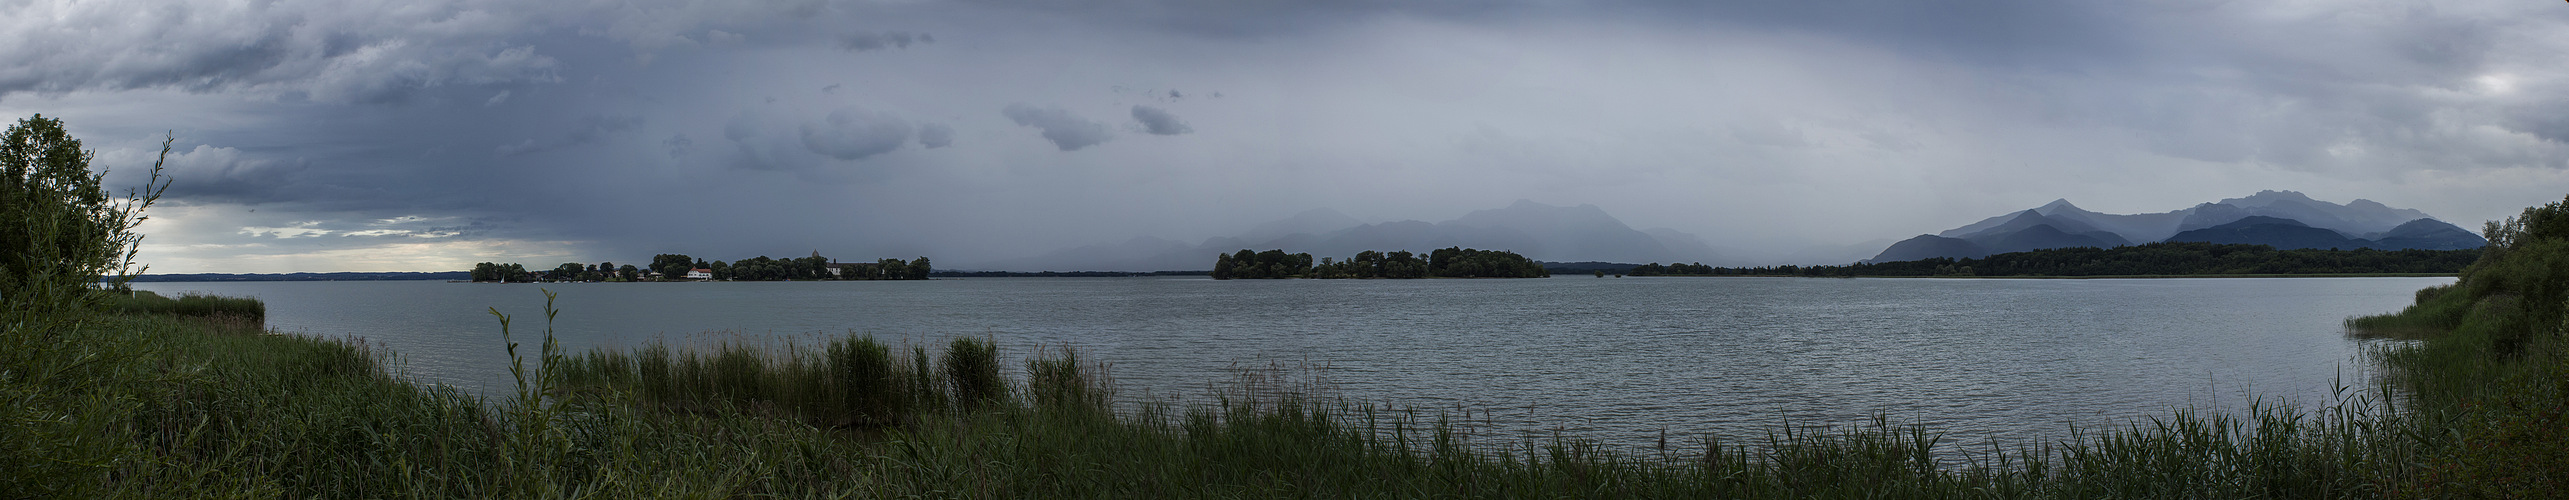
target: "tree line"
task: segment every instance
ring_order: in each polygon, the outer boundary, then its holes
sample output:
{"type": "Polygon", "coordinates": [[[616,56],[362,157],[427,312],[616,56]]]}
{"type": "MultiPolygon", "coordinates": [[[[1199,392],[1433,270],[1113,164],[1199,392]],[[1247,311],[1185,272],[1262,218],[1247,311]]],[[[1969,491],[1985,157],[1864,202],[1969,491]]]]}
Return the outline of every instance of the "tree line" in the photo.
{"type": "Polygon", "coordinates": [[[872,262],[840,263],[817,254],[808,257],[779,259],[762,256],[732,262],[708,261],[683,254],[658,254],[648,266],[618,265],[608,261],[595,264],[565,263],[548,270],[532,271],[520,264],[480,262],[469,272],[471,280],[477,282],[557,282],[570,281],[593,282],[678,281],[690,279],[693,270],[706,269],[705,279],[720,281],[915,280],[925,280],[933,270],[928,258],[922,257],[909,261],[888,258],[872,262]]]}
{"type": "Polygon", "coordinates": [[[1297,278],[1328,279],[1412,279],[1433,277],[1482,278],[1530,278],[1551,276],[1539,263],[1510,251],[1484,250],[1451,247],[1432,251],[1423,257],[1407,251],[1382,252],[1365,251],[1345,260],[1322,258],[1316,265],[1310,253],[1287,253],[1279,249],[1260,252],[1244,249],[1235,253],[1219,254],[1210,275],[1215,279],[1274,279],[1297,278]]]}
{"type": "Polygon", "coordinates": [[[2267,245],[2190,242],[2165,242],[2111,248],[2073,247],[1998,254],[1976,259],[1934,258],[1920,260],[1825,266],[1708,267],[1699,263],[1670,265],[1648,264],[1632,268],[1630,276],[1794,276],[1827,277],[1880,276],[1893,277],[1956,276],[2105,276],[2287,274],[2456,274],[2481,256],[2481,249],[2445,250],[2311,249],[2279,250],[2267,245]]]}

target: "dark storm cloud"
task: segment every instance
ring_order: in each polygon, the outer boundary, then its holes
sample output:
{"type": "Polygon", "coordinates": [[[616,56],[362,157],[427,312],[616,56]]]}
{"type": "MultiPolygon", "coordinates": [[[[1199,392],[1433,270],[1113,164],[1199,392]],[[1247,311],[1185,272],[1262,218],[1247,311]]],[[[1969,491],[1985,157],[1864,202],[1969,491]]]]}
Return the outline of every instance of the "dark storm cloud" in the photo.
{"type": "Polygon", "coordinates": [[[328,8],[283,3],[155,3],[144,7],[121,2],[37,2],[12,8],[8,20],[0,20],[0,96],[18,92],[57,93],[84,90],[167,88],[195,92],[247,91],[327,102],[401,102],[420,90],[434,87],[557,81],[558,61],[527,46],[507,42],[526,20],[512,14],[433,5],[333,5],[328,8]]]}
{"type": "Polygon", "coordinates": [[[632,130],[644,124],[644,117],[629,115],[589,115],[583,117],[573,129],[556,139],[548,140],[526,139],[516,143],[504,144],[495,149],[495,155],[507,157],[598,143],[612,136],[632,130]]]}
{"type": "Polygon", "coordinates": [[[891,115],[853,107],[834,110],[821,122],[801,124],[800,135],[803,145],[812,152],[840,160],[858,160],[896,150],[909,141],[913,130],[906,120],[891,115]]]}
{"type": "Polygon", "coordinates": [[[838,39],[839,47],[846,50],[860,52],[889,49],[904,49],[915,43],[933,43],[934,39],[930,34],[892,31],[890,32],[860,32],[843,35],[838,39]]]}
{"type": "Polygon", "coordinates": [[[1947,200],[1861,195],[1985,188],[2053,191],[2160,168],[2206,178],[2095,188],[2095,192],[2294,188],[2262,182],[2332,182],[2340,192],[2513,189],[2552,189],[2569,133],[2556,59],[2562,14],[2490,3],[2011,0],[1766,2],[1479,0],[970,0],[947,2],[623,0],[605,3],[460,0],[243,2],[1,1],[0,109],[65,115],[124,169],[165,130],[177,128],[172,205],[207,212],[153,238],[167,244],[226,247],[244,233],[291,252],[345,250],[352,241],[485,239],[558,249],[583,246],[619,261],[662,249],[727,257],[810,250],[816,225],[833,234],[909,234],[918,253],[938,257],[1040,247],[1117,231],[1189,239],[1179,226],[1240,227],[1242,214],[1368,199],[1370,191],[1222,198],[1230,213],[1151,218],[1208,200],[1166,193],[1202,193],[1280,167],[1325,180],[1334,165],[1371,165],[1412,187],[1447,178],[1483,179],[1469,186],[1409,189],[1367,215],[1414,219],[1521,197],[1577,203],[1596,193],[1652,204],[1661,214],[1753,209],[1806,214],[1769,233],[1839,231],[1852,240],[1883,236],[1883,219],[1987,216],[1947,200]],[[1087,149],[1115,138],[1115,129],[1196,138],[1087,149]],[[1665,193],[1663,185],[1717,186],[1758,180],[1757,192],[1665,193]],[[1793,185],[1805,177],[1832,179],[1827,190],[1793,185]],[[1039,151],[1027,132],[1075,155],[1039,151]],[[1018,200],[995,209],[962,200],[1018,200]]]}
{"type": "Polygon", "coordinates": [[[2214,2],[2186,0],[2145,3],[2076,0],[1968,0],[1945,2],[1914,2],[1895,0],[1822,0],[1798,2],[1712,2],[1689,0],[1615,0],[1572,2],[1529,0],[1432,0],[1400,2],[1357,0],[1253,0],[1210,2],[1183,0],[970,0],[974,4],[1092,18],[1095,22],[1138,25],[1197,36],[1263,38],[1330,30],[1377,18],[1404,17],[1467,23],[1492,23],[1531,19],[1560,20],[1608,20],[1621,24],[1639,23],[1674,29],[1768,29],[1821,33],[1833,38],[1869,39],[1886,46],[1943,56],[1988,61],[2040,59],[2063,61],[2135,49],[2127,37],[2154,34],[2134,31],[2121,17],[2157,11],[2210,8],[2214,2]]]}
{"type": "Polygon", "coordinates": [[[669,158],[678,158],[686,156],[692,152],[694,141],[683,133],[677,133],[661,142],[667,149],[669,158]]]}
{"type": "Polygon", "coordinates": [[[737,154],[731,161],[734,167],[755,170],[800,170],[814,166],[817,159],[783,122],[767,114],[754,111],[743,111],[724,124],[723,131],[724,138],[732,142],[737,154]]]}
{"type": "Polygon", "coordinates": [[[926,123],[921,125],[918,131],[918,140],[922,147],[929,149],[943,148],[952,144],[954,131],[947,125],[935,123],[926,123]]]}
{"type": "Polygon", "coordinates": [[[1193,132],[1192,128],[1173,115],[1162,109],[1150,106],[1134,105],[1131,111],[1131,116],[1142,125],[1143,130],[1153,135],[1179,135],[1193,132]]]}
{"type": "Polygon", "coordinates": [[[308,161],[261,158],[230,148],[199,145],[192,148],[172,151],[165,164],[166,172],[171,178],[185,180],[184,185],[174,182],[165,196],[171,200],[190,203],[228,203],[255,204],[295,199],[304,196],[299,179],[306,175],[311,166],[308,161]]]}
{"type": "Polygon", "coordinates": [[[1018,125],[1040,129],[1042,137],[1052,142],[1062,151],[1074,151],[1110,140],[1112,136],[1106,125],[1085,119],[1059,107],[1046,107],[1040,108],[1021,103],[1008,105],[1001,113],[1018,125]]]}
{"type": "Polygon", "coordinates": [[[2569,103],[2553,102],[2539,105],[2528,106],[2509,116],[2507,126],[2511,129],[2538,137],[2544,140],[2556,143],[2569,144],[2569,103]]]}
{"type": "Polygon", "coordinates": [[[1245,0],[1206,2],[1182,0],[969,0],[970,4],[1037,11],[1055,15],[1082,16],[1119,24],[1134,23],[1202,36],[1231,37],[1262,37],[1339,26],[1371,16],[1399,14],[1443,18],[1481,18],[1522,10],[1539,2],[1516,0],[1426,0],[1398,2],[1359,0],[1245,0]]]}

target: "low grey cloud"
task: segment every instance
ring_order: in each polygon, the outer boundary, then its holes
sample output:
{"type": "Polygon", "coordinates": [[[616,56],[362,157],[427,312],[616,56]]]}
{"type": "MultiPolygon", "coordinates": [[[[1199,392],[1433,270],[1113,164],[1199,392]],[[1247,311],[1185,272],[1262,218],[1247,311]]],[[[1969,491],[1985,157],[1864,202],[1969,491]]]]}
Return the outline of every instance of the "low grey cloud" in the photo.
{"type": "Polygon", "coordinates": [[[841,160],[858,160],[896,150],[909,141],[914,129],[907,122],[896,116],[864,109],[850,107],[831,111],[822,122],[802,124],[800,128],[800,137],[804,146],[815,153],[841,160]]]}
{"type": "Polygon", "coordinates": [[[1083,118],[1059,107],[1037,107],[1017,102],[1004,108],[1001,113],[1018,125],[1040,129],[1042,137],[1052,142],[1062,151],[1074,151],[1111,140],[1112,136],[1106,125],[1083,118]]]}
{"type": "Polygon", "coordinates": [[[184,3],[137,6],[122,2],[38,2],[17,4],[0,24],[0,95],[22,92],[57,93],[81,90],[176,89],[191,92],[245,91],[325,102],[402,102],[419,90],[449,86],[558,81],[559,60],[509,39],[531,19],[514,13],[401,5],[335,5],[329,9],[290,3],[184,3]]]}
{"type": "Polygon", "coordinates": [[[915,43],[923,44],[935,42],[930,34],[895,31],[888,32],[860,32],[843,35],[838,40],[839,47],[846,50],[860,52],[890,49],[904,49],[915,43]]]}
{"type": "Polygon", "coordinates": [[[724,138],[732,142],[737,154],[730,162],[734,167],[755,170],[774,170],[783,171],[802,170],[814,166],[817,158],[811,155],[810,149],[799,140],[782,121],[765,113],[754,111],[743,111],[726,122],[722,130],[724,138]]]}
{"type": "Polygon", "coordinates": [[[1131,111],[1131,116],[1142,125],[1142,129],[1148,133],[1156,135],[1179,135],[1189,133],[1194,130],[1171,113],[1159,108],[1141,105],[1134,105],[1131,111]]]}
{"type": "Polygon", "coordinates": [[[495,149],[495,154],[502,157],[522,155],[545,151],[593,144],[601,142],[617,134],[636,129],[644,123],[644,117],[629,115],[588,115],[582,117],[573,129],[556,139],[540,140],[530,138],[514,143],[503,144],[495,149]]]}
{"type": "Polygon", "coordinates": [[[309,161],[265,158],[234,148],[202,145],[190,148],[172,151],[164,164],[166,174],[185,183],[174,182],[165,196],[174,201],[186,203],[228,203],[255,204],[299,198],[304,187],[297,181],[306,176],[311,168],[309,161]]]}
{"type": "Polygon", "coordinates": [[[693,149],[693,140],[683,133],[677,133],[662,141],[662,145],[666,147],[669,158],[680,158],[689,155],[693,149]]]}
{"type": "Polygon", "coordinates": [[[945,148],[953,143],[953,129],[947,125],[935,123],[926,123],[921,125],[918,131],[918,140],[922,147],[929,149],[945,148]]]}

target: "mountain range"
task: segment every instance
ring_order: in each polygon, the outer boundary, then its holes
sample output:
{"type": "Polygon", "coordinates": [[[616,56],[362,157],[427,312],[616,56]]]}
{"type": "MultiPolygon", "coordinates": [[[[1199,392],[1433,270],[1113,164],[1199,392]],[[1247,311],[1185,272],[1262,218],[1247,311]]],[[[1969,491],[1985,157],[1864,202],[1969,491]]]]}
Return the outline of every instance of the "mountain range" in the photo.
{"type": "Polygon", "coordinates": [[[1455,219],[1439,222],[1408,220],[1368,224],[1332,209],[1313,209],[1286,218],[1254,225],[1238,235],[1211,238],[1194,245],[1146,235],[1119,243],[1083,246],[1024,258],[995,262],[986,267],[1002,270],[1058,270],[1141,271],[1209,269],[1216,254],[1247,249],[1311,253],[1317,257],[1347,258],[1363,251],[1408,251],[1422,253],[1439,248],[1456,247],[1507,250],[1541,261],[1674,262],[1724,262],[1724,253],[1692,234],[1664,228],[1634,229],[1595,205],[1556,206],[1521,199],[1505,207],[1471,212],[1455,219]]]}
{"type": "Polygon", "coordinates": [[[2040,207],[1992,217],[1933,235],[1922,235],[1894,243],[1868,261],[1873,262],[1903,261],[1937,257],[1978,258],[1993,254],[2063,247],[2111,247],[2164,241],[2262,244],[2281,249],[2331,248],[2418,249],[2446,250],[2476,248],[2487,244],[2478,234],[2433,218],[2415,209],[2398,209],[2360,198],[2344,205],[2314,199],[2294,191],[2263,191],[2247,197],[2227,199],[2168,212],[2141,214],[2106,214],[2080,209],[2063,198],[2040,207]]]}

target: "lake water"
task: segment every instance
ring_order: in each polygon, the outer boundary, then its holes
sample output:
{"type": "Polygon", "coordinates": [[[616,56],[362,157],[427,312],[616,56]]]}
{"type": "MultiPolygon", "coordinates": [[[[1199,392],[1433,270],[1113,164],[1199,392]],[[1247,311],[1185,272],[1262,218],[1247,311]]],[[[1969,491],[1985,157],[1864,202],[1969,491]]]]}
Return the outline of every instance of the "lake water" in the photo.
{"type": "Polygon", "coordinates": [[[2022,280],[1719,278],[1564,278],[1518,280],[1211,280],[1199,278],[984,278],[923,281],[498,285],[421,282],[136,283],[137,289],[259,297],[267,303],[271,328],[323,336],[356,336],[398,352],[411,376],[497,394],[509,389],[495,308],[515,317],[515,331],[531,349],[543,328],[541,287],[560,293],[555,331],[565,349],[628,348],[661,338],[677,344],[865,333],[893,342],[936,343],[957,335],[994,338],[1008,356],[1064,344],[1106,363],[1125,396],[1198,399],[1244,372],[1283,364],[1339,397],[1439,411],[1466,408],[1489,436],[1572,435],[1630,445],[1653,442],[1660,433],[1754,438],[1784,422],[1844,424],[1881,412],[1897,422],[1932,425],[1960,444],[2062,439],[2071,426],[2099,427],[2185,408],[2239,408],[2255,397],[2322,404],[2338,385],[2361,387],[2369,374],[2361,342],[2343,334],[2343,318],[2397,310],[2421,288],[2453,281],[2449,278],[2022,280]]]}

